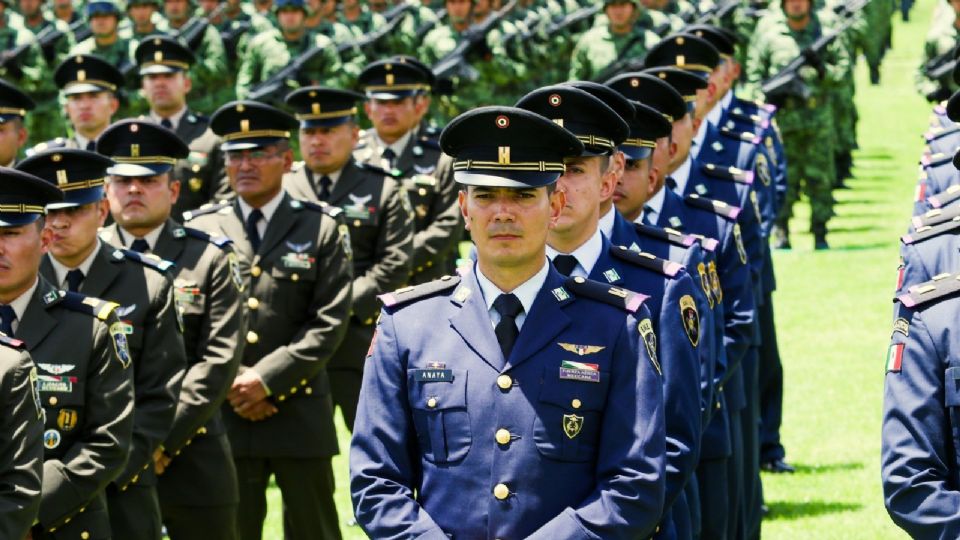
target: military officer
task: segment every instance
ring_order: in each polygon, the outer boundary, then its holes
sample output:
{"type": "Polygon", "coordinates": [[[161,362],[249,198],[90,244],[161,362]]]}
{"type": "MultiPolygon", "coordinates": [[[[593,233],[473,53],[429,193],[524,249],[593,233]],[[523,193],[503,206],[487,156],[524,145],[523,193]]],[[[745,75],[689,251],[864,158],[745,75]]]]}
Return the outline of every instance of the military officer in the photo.
{"type": "Polygon", "coordinates": [[[361,51],[348,49],[349,62],[343,62],[337,49],[340,45],[356,37],[342,22],[335,27],[320,29],[310,29],[306,27],[307,12],[304,0],[277,0],[274,5],[277,19],[277,25],[291,58],[295,58],[316,47],[325,52],[316,56],[300,70],[299,78],[312,84],[326,84],[346,88],[354,86],[356,76],[363,61],[361,51]],[[341,33],[337,36],[337,29],[341,29],[341,33]]]}
{"type": "Polygon", "coordinates": [[[172,218],[180,221],[183,211],[195,209],[208,202],[224,200],[233,196],[223,170],[223,161],[220,149],[221,140],[209,129],[209,119],[188,107],[187,96],[194,87],[189,68],[195,61],[194,54],[174,38],[153,36],[138,46],[136,53],[143,93],[150,106],[149,118],[158,124],[174,131],[189,146],[189,154],[183,159],[178,160],[171,173],[180,184],[180,190],[172,211],[172,218]]]}
{"type": "Polygon", "coordinates": [[[129,116],[141,104],[132,102],[137,100],[136,95],[128,95],[124,92],[118,92],[129,86],[135,86],[135,69],[134,51],[137,43],[131,39],[120,36],[118,30],[121,17],[121,11],[115,0],[96,0],[86,4],[86,13],[93,36],[76,44],[70,51],[70,55],[96,55],[115,67],[121,74],[122,84],[118,85],[117,90],[122,101],[119,114],[121,118],[129,116]]]}
{"type": "Polygon", "coordinates": [[[78,149],[56,149],[36,154],[17,166],[21,170],[31,173],[64,190],[64,202],[48,206],[46,225],[52,236],[50,251],[41,264],[41,274],[50,282],[64,289],[107,298],[120,305],[117,309],[125,339],[129,342],[135,393],[133,440],[129,458],[122,472],[106,490],[112,534],[117,537],[160,538],[161,525],[153,463],[154,452],[161,447],[173,420],[185,361],[185,354],[170,277],[166,273],[173,263],[147,257],[140,252],[121,250],[108,245],[98,239],[96,230],[105,222],[109,204],[104,198],[103,179],[112,162],[104,156],[78,149]]]}
{"type": "Polygon", "coordinates": [[[344,341],[327,368],[331,379],[334,404],[340,407],[347,427],[352,429],[360,390],[365,354],[373,334],[378,308],[377,296],[405,284],[408,279],[414,227],[410,203],[402,184],[378,166],[357,163],[351,154],[358,138],[356,102],[363,96],[353,92],[321,87],[307,87],[290,94],[286,100],[300,121],[300,146],[305,162],[284,177],[284,186],[293,196],[340,207],[350,230],[354,276],[352,314],[344,341]]]}
{"type": "MultiPolygon", "coordinates": [[[[37,387],[43,412],[43,478],[39,515],[25,523],[34,539],[80,538],[105,539],[112,537],[103,497],[103,488],[121,472],[129,452],[133,414],[133,389],[126,338],[115,310],[118,305],[83,295],[59,290],[38,274],[41,259],[51,239],[51,231],[44,229],[44,205],[61,201],[63,194],[47,182],[17,170],[2,168],[0,174],[3,187],[0,210],[0,322],[5,333],[26,344],[39,373],[30,384],[37,387]]],[[[23,538],[25,534],[4,529],[4,538],[23,538]]]]}
{"type": "Polygon", "coordinates": [[[26,144],[29,135],[26,127],[27,113],[35,109],[35,103],[29,96],[13,85],[0,79],[0,163],[10,167],[15,165],[22,147],[26,144]]]}
{"type": "Polygon", "coordinates": [[[91,151],[95,150],[95,139],[109,126],[112,116],[118,111],[119,103],[117,94],[123,83],[123,78],[117,69],[97,56],[89,55],[76,55],[70,57],[58,66],[54,76],[56,82],[66,100],[65,110],[73,128],[73,134],[70,138],[60,137],[37,145],[28,153],[35,153],[54,148],[77,148],[91,151]]]}
{"type": "Polygon", "coordinates": [[[156,34],[167,34],[170,29],[168,23],[159,12],[161,5],[161,0],[128,0],[126,4],[127,21],[131,24],[127,27],[119,30],[120,34],[139,42],[149,36],[156,34]]]}
{"type": "Polygon", "coordinates": [[[638,538],[652,534],[662,509],[664,434],[660,368],[645,296],[579,277],[565,278],[547,262],[545,247],[548,230],[560,217],[566,197],[552,186],[564,170],[564,158],[582,154],[583,146],[576,137],[540,115],[509,107],[490,107],[467,112],[448,125],[441,138],[442,150],[454,157],[462,212],[477,248],[477,263],[461,277],[450,277],[387,294],[364,378],[364,389],[351,451],[351,488],[357,520],[369,536],[568,538],[573,537],[638,538]],[[450,505],[451,500],[471,501],[465,505],[450,505]]]}
{"type": "Polygon", "coordinates": [[[240,101],[226,104],[211,117],[212,130],[223,138],[227,172],[238,198],[234,201],[187,213],[186,224],[233,239],[237,251],[245,295],[246,335],[240,370],[229,391],[224,414],[239,480],[238,530],[240,539],[260,539],[267,508],[266,492],[271,475],[275,475],[284,503],[284,531],[289,538],[340,538],[338,520],[333,498],[334,486],[331,457],[338,452],[330,384],[325,368],[345,335],[351,300],[351,270],[349,232],[341,217],[342,212],[334,206],[296,199],[283,190],[282,179],[294,161],[288,137],[297,126],[296,118],[261,103],[240,101]]]}
{"type": "Polygon", "coordinates": [[[642,253],[638,254],[623,246],[612,246],[598,228],[600,200],[612,195],[619,168],[617,149],[630,135],[626,119],[633,120],[636,113],[631,103],[612,89],[598,85],[585,87],[585,83],[542,87],[523,97],[517,106],[553,119],[560,119],[564,127],[584,142],[584,153],[565,160],[566,170],[558,180],[558,186],[566,195],[566,204],[557,222],[547,235],[547,255],[561,275],[585,277],[626,288],[649,296],[647,304],[658,339],[659,357],[663,371],[666,436],[667,487],[663,513],[657,532],[671,538],[683,530],[690,537],[691,522],[683,489],[694,473],[700,438],[700,367],[697,347],[701,339],[699,314],[694,297],[694,285],[686,271],[677,264],[642,253]]]}
{"type": "Polygon", "coordinates": [[[182,384],[173,424],[161,448],[154,453],[154,470],[159,476],[158,491],[164,526],[171,539],[236,539],[237,479],[220,407],[235,376],[244,347],[242,337],[241,278],[236,256],[228,239],[181,226],[170,218],[181,184],[173,176],[175,160],[183,159],[190,150],[172,131],[146,121],[124,120],[113,124],[98,140],[98,152],[123,164],[113,168],[106,190],[114,223],[100,232],[101,240],[129,249],[139,242],[146,242],[149,252],[173,263],[174,285],[183,324],[188,366],[182,384]],[[121,163],[133,157],[139,157],[136,163],[121,163]]]}
{"type": "MultiPolygon", "coordinates": [[[[3,433],[7,434],[0,445],[0,451],[4,457],[0,467],[0,478],[4,485],[17,487],[15,489],[7,489],[0,500],[0,535],[6,538],[25,538],[36,519],[40,502],[43,464],[43,414],[38,387],[38,373],[24,342],[13,338],[0,331],[0,396],[2,396],[5,414],[2,420],[3,433]]],[[[9,226],[1,216],[0,221],[4,227],[9,226]]]]}
{"type": "Polygon", "coordinates": [[[414,284],[430,281],[452,271],[456,257],[456,251],[462,227],[456,199],[457,190],[449,168],[444,169],[448,174],[441,174],[438,165],[442,155],[436,142],[426,135],[420,123],[430,104],[429,94],[433,83],[431,74],[401,57],[372,63],[361,73],[359,82],[366,94],[365,112],[374,126],[363,132],[353,156],[358,162],[378,165],[391,173],[394,178],[401,178],[415,213],[415,225],[410,282],[414,284]]]}
{"type": "Polygon", "coordinates": [[[65,126],[61,105],[58,99],[58,90],[53,79],[53,69],[65,59],[75,42],[74,36],[69,24],[56,18],[49,12],[44,9],[44,3],[40,0],[19,0],[17,4],[25,27],[37,37],[60,33],[60,37],[50,45],[40,48],[44,68],[35,88],[30,92],[39,104],[27,119],[27,127],[32,145],[57,137],[64,132],[65,126]]]}

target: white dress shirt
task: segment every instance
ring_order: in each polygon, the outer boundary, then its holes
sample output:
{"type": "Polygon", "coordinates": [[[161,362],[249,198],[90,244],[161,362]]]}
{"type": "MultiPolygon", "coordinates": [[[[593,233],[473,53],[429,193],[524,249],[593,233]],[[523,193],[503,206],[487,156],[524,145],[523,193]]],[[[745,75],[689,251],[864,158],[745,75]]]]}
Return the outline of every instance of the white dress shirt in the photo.
{"type": "Polygon", "coordinates": [[[500,320],[500,315],[493,307],[494,302],[501,294],[512,293],[517,297],[523,308],[523,312],[518,315],[515,320],[518,330],[522,329],[523,324],[534,302],[546,279],[549,269],[549,264],[545,258],[541,269],[529,279],[511,291],[506,292],[502,291],[485,276],[480,270],[479,265],[475,265],[479,285],[486,304],[492,325],[495,329],[500,320]]]}

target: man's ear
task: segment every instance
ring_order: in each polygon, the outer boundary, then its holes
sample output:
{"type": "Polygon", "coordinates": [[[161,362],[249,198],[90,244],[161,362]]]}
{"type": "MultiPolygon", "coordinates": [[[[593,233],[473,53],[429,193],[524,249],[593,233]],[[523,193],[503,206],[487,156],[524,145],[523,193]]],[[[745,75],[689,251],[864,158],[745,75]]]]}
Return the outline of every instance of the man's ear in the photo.
{"type": "Polygon", "coordinates": [[[470,232],[470,221],[468,213],[467,204],[467,189],[463,189],[458,192],[458,202],[463,220],[464,220],[466,230],[470,232]]]}

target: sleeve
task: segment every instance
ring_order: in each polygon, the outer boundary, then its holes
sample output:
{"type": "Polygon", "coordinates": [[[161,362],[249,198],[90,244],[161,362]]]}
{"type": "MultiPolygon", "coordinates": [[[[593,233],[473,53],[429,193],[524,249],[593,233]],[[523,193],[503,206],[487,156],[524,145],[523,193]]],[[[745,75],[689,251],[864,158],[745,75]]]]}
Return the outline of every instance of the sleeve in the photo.
{"type": "Polygon", "coordinates": [[[40,524],[47,530],[61,525],[84,507],[120,473],[127,460],[131,444],[134,402],[133,395],[133,370],[118,357],[113,340],[109,334],[108,327],[119,322],[114,313],[103,323],[96,323],[94,340],[86,375],[85,408],[86,420],[81,428],[82,436],[78,442],[72,445],[61,460],[49,459],[43,463],[43,482],[39,518],[40,524]]]}
{"type": "Polygon", "coordinates": [[[436,196],[429,214],[435,216],[432,222],[423,230],[415,233],[413,237],[413,257],[411,267],[416,268],[424,267],[430,261],[434,264],[441,264],[445,262],[444,258],[453,252],[454,247],[461,237],[461,230],[463,226],[458,199],[459,190],[453,178],[452,161],[442,156],[436,170],[436,196]]]}
{"type": "Polygon", "coordinates": [[[769,68],[768,52],[764,43],[760,24],[758,24],[757,31],[753,34],[747,47],[747,57],[744,69],[744,97],[748,98],[752,97],[762,99],[763,97],[760,87],[763,81],[767,76],[767,71],[769,68]]]}
{"type": "Polygon", "coordinates": [[[222,39],[218,30],[213,25],[209,25],[201,42],[200,50],[195,52],[198,60],[191,69],[191,76],[195,84],[200,88],[216,88],[220,83],[228,78],[228,72],[226,62],[226,54],[222,39]]]}
{"type": "Polygon", "coordinates": [[[218,410],[237,372],[245,341],[241,339],[242,316],[240,304],[240,294],[232,278],[227,253],[216,248],[217,253],[210,265],[207,276],[206,307],[198,333],[197,349],[194,354],[198,361],[187,369],[183,378],[174,420],[164,444],[165,453],[175,455],[218,410]]]}
{"type": "Polygon", "coordinates": [[[604,415],[596,468],[597,487],[578,507],[566,509],[531,535],[528,540],[548,540],[602,538],[610,540],[644,538],[652,534],[664,509],[664,473],[665,435],[663,385],[658,360],[648,355],[638,328],[638,322],[650,316],[644,305],[635,316],[627,316],[625,328],[620,332],[615,347],[616,362],[610,378],[611,382],[608,398],[608,407],[617,406],[616,412],[609,407],[604,415]]]}
{"type": "Polygon", "coordinates": [[[885,505],[893,521],[913,538],[960,538],[960,496],[955,483],[957,456],[957,415],[960,410],[960,364],[946,361],[949,352],[940,349],[939,344],[931,335],[921,312],[912,315],[909,327],[909,337],[894,331],[888,356],[898,354],[898,348],[902,347],[901,365],[891,366],[889,361],[885,381],[882,427],[881,470],[885,505]]]}
{"type": "Polygon", "coordinates": [[[570,61],[570,67],[568,76],[568,80],[590,80],[594,74],[592,65],[589,58],[589,30],[577,42],[573,50],[570,61]]]}
{"type": "Polygon", "coordinates": [[[139,474],[152,465],[154,452],[167,437],[176,412],[180,387],[186,366],[186,357],[183,340],[180,330],[171,281],[163,274],[161,283],[151,301],[145,324],[141,357],[134,359],[134,377],[135,401],[133,438],[129,459],[123,471],[115,481],[121,489],[138,478],[139,474]]]}
{"type": "Polygon", "coordinates": [[[0,377],[0,390],[4,405],[3,428],[0,432],[0,510],[0,538],[23,539],[36,518],[40,502],[44,448],[42,442],[43,426],[35,384],[37,373],[29,354],[24,351],[15,352],[11,349],[8,356],[14,360],[0,377]]]}
{"type": "Polygon", "coordinates": [[[370,538],[414,538],[428,540],[446,540],[446,535],[416,501],[417,479],[420,475],[419,457],[415,450],[416,437],[407,395],[405,365],[392,315],[385,311],[381,313],[372,349],[372,356],[366,361],[360,398],[350,452],[350,490],[357,522],[370,538]]]}
{"type": "Polygon", "coordinates": [[[749,265],[741,262],[733,237],[731,224],[725,224],[727,230],[718,254],[719,276],[723,293],[724,325],[724,346],[727,356],[727,379],[735,373],[753,341],[756,305],[749,265]]]}
{"type": "Polygon", "coordinates": [[[293,337],[289,344],[276,349],[261,359],[253,367],[269,389],[281,389],[300,386],[300,380],[312,378],[323,369],[339,346],[346,332],[351,302],[352,264],[348,252],[349,237],[341,232],[337,224],[343,222],[323,215],[321,221],[316,259],[318,266],[318,275],[326,278],[317,280],[310,309],[312,315],[293,337]]]}
{"type": "Polygon", "coordinates": [[[353,311],[355,316],[362,320],[375,317],[379,306],[377,296],[402,286],[409,276],[414,222],[406,192],[397,182],[385,179],[384,198],[385,220],[379,232],[374,259],[377,261],[362,275],[355,276],[353,283],[353,311]]]}

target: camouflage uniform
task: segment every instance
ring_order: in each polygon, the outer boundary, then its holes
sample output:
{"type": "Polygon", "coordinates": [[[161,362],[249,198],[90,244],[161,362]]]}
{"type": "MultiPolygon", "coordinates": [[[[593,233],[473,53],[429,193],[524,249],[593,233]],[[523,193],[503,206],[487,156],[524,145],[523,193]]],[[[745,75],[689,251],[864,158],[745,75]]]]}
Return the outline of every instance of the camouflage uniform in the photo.
{"type": "Polygon", "coordinates": [[[10,51],[22,45],[29,45],[22,56],[9,67],[0,68],[0,76],[17,86],[30,95],[41,87],[43,76],[43,71],[45,66],[40,49],[34,43],[33,33],[25,28],[22,16],[8,9],[4,11],[0,18],[3,22],[0,26],[0,50],[10,51]]]}
{"type": "MultiPolygon", "coordinates": [[[[802,181],[812,209],[811,231],[818,235],[826,235],[826,223],[833,214],[832,188],[835,176],[833,157],[835,134],[830,103],[830,91],[842,82],[851,62],[841,40],[835,40],[819,54],[825,67],[824,79],[820,80],[814,68],[807,66],[801,68],[801,76],[812,92],[808,100],[792,96],[787,98],[778,111],[777,118],[786,150],[788,187],[784,204],[776,221],[785,231],[787,221],[792,215],[792,206],[799,198],[802,181]]],[[[772,13],[759,22],[749,48],[748,60],[745,71],[748,88],[758,97],[760,84],[776,74],[826,31],[817,14],[811,14],[810,22],[804,30],[797,32],[790,30],[783,13],[772,13]]]]}
{"type": "MultiPolygon", "coordinates": [[[[197,50],[193,50],[196,60],[189,72],[193,89],[188,96],[188,106],[191,110],[198,111],[204,114],[211,114],[221,105],[235,99],[233,88],[227,82],[230,77],[224,45],[219,32],[214,26],[208,25],[197,50]]],[[[176,33],[177,29],[171,28],[171,32],[176,33]]]]}
{"type": "Polygon", "coordinates": [[[55,18],[48,13],[44,13],[42,22],[35,26],[23,25],[35,35],[45,32],[57,31],[64,34],[47,50],[41,51],[43,64],[42,77],[32,95],[37,107],[27,116],[26,123],[29,135],[28,147],[63,135],[67,129],[58,98],[59,90],[53,79],[53,72],[63,59],[67,57],[71,48],[76,44],[68,23],[55,18]],[[56,30],[46,30],[51,27],[56,30]]]}
{"type": "Polygon", "coordinates": [[[250,39],[246,46],[237,72],[236,87],[236,93],[237,99],[245,99],[252,87],[265,80],[288,64],[292,58],[278,30],[271,30],[257,34],[250,39]]]}
{"type": "Polygon", "coordinates": [[[957,45],[960,34],[952,9],[948,9],[942,18],[934,18],[926,37],[923,49],[923,57],[915,76],[915,85],[919,93],[932,101],[939,101],[947,98],[959,88],[949,72],[943,77],[938,80],[932,80],[925,74],[923,68],[935,58],[950,53],[957,45]]]}
{"type": "Polygon", "coordinates": [[[879,68],[886,50],[892,38],[892,30],[891,17],[895,9],[892,0],[873,0],[868,2],[864,10],[869,30],[864,54],[871,72],[871,77],[875,76],[879,79],[879,68]]]}
{"type": "MultiPolygon", "coordinates": [[[[653,26],[651,12],[645,9],[630,33],[619,35],[612,33],[608,24],[593,27],[582,35],[578,41],[572,54],[568,78],[572,80],[597,80],[597,78],[610,78],[607,76],[599,77],[607,67],[621,59],[642,58],[650,48],[660,41],[659,36],[651,30],[653,26]]],[[[608,73],[611,77],[617,73],[608,73]]]]}

